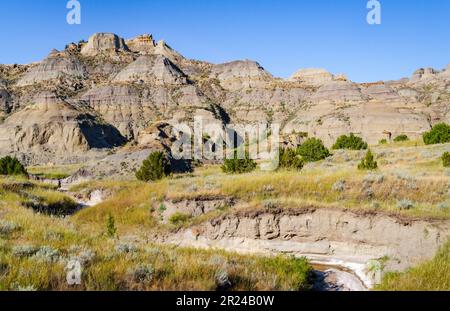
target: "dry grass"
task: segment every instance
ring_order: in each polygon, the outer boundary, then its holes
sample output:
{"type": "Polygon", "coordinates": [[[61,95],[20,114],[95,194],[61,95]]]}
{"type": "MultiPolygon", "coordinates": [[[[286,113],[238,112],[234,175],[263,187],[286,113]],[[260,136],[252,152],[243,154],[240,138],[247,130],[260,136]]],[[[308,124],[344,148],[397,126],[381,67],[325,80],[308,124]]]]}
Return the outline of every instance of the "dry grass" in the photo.
{"type": "MultiPolygon", "coordinates": [[[[7,246],[3,246],[4,251],[0,259],[0,265],[7,268],[7,273],[0,281],[0,290],[7,290],[33,286],[36,290],[165,290],[217,290],[219,275],[229,281],[233,290],[307,290],[311,287],[310,279],[311,267],[305,260],[282,256],[271,258],[241,255],[219,251],[208,251],[192,249],[184,249],[151,245],[134,248],[127,253],[121,253],[117,247],[120,243],[111,241],[101,241],[96,248],[90,249],[95,254],[89,263],[85,264],[82,277],[82,285],[73,287],[68,285],[66,281],[65,263],[67,259],[61,259],[57,262],[49,263],[43,262],[33,256],[26,258],[19,258],[12,256],[7,246]],[[148,268],[148,275],[142,279],[136,278],[137,269],[143,266],[148,268]]],[[[70,252],[64,249],[60,251],[61,257],[69,258],[70,252]]]]}
{"type": "MultiPolygon", "coordinates": [[[[24,207],[31,197],[49,204],[57,204],[69,199],[66,195],[55,191],[54,186],[35,183],[22,178],[0,178],[0,217],[5,227],[0,237],[0,291],[32,286],[36,289],[116,290],[131,289],[161,290],[192,289],[206,290],[217,289],[216,273],[226,273],[236,290],[275,290],[304,289],[308,287],[308,265],[304,262],[285,257],[269,258],[231,254],[216,250],[204,251],[149,244],[148,236],[203,222],[225,213],[231,213],[238,209],[263,209],[267,200],[282,208],[298,208],[309,206],[377,211],[406,216],[450,219],[450,197],[449,170],[442,167],[438,160],[443,151],[450,149],[450,145],[416,147],[409,142],[399,144],[392,144],[372,148],[378,156],[379,170],[372,172],[361,172],[355,168],[364,153],[354,151],[336,152],[332,158],[308,165],[300,172],[287,171],[265,172],[258,171],[242,175],[225,175],[218,166],[205,166],[188,175],[179,175],[154,183],[109,180],[89,182],[73,187],[70,191],[76,193],[87,193],[100,189],[112,194],[107,200],[96,206],[83,209],[72,216],[63,218],[46,216],[24,207]],[[215,211],[190,219],[180,225],[162,224],[155,211],[164,200],[190,200],[203,197],[233,197],[239,203],[235,206],[215,211]],[[91,250],[96,256],[85,268],[82,287],[72,288],[66,285],[64,267],[68,259],[74,255],[74,247],[91,250]],[[32,256],[20,258],[12,254],[17,247],[25,245],[40,247],[47,246],[58,251],[58,260],[49,265],[32,256]],[[153,270],[151,283],[135,282],[129,271],[141,265],[150,265],[153,270]],[[120,240],[106,238],[105,234],[108,215],[113,216],[120,240]],[[122,243],[132,243],[136,249],[127,254],[117,253],[116,247],[122,243]],[[410,210],[399,210],[397,201],[408,199],[414,204],[410,210]],[[335,185],[343,180],[345,185],[340,190],[335,185]]],[[[449,289],[449,272],[449,244],[435,259],[403,274],[389,274],[379,289],[449,289]]],[[[49,170],[49,174],[57,172],[49,170]]]]}
{"type": "Polygon", "coordinates": [[[123,184],[119,187],[115,184],[101,185],[89,185],[95,188],[114,190],[114,195],[109,199],[94,207],[89,207],[82,210],[72,217],[73,221],[79,224],[86,224],[98,231],[103,230],[108,216],[113,215],[120,231],[125,231],[131,225],[136,225],[147,229],[155,226],[155,221],[152,214],[154,203],[160,200],[164,197],[164,181],[157,185],[141,183],[123,184]]]}
{"type": "Polygon", "coordinates": [[[76,171],[83,166],[80,164],[76,164],[72,165],[55,165],[39,166],[35,166],[27,167],[27,171],[32,174],[39,176],[46,179],[62,179],[68,177],[76,172],[76,171]]]}
{"type": "MultiPolygon", "coordinates": [[[[305,260],[286,257],[269,258],[253,256],[246,256],[218,251],[206,251],[154,245],[141,239],[124,237],[120,240],[107,238],[100,227],[104,227],[102,214],[86,209],[73,219],[53,217],[38,214],[22,206],[17,193],[1,190],[0,211],[1,215],[0,230],[0,290],[187,290],[216,290],[219,276],[229,281],[233,290],[302,290],[309,289],[311,268],[305,260]],[[88,259],[83,266],[82,285],[73,287],[67,284],[65,267],[71,258],[79,258],[83,252],[89,254],[88,259]],[[39,253],[43,248],[55,253],[39,253]],[[84,223],[83,217],[89,218],[89,224],[84,223]],[[90,223],[96,219],[98,224],[90,223]]],[[[125,224],[130,221],[145,225],[148,215],[137,212],[128,213],[126,209],[106,204],[98,210],[106,209],[118,219],[118,223],[125,224]]],[[[144,199],[138,195],[146,195],[142,188],[137,188],[132,196],[125,196],[122,191],[117,194],[119,202],[130,206],[144,199]]],[[[50,191],[46,189],[21,189],[25,191],[50,191]]],[[[50,198],[57,199],[57,195],[50,198]]]]}
{"type": "Polygon", "coordinates": [[[379,290],[400,291],[450,291],[450,241],[445,245],[444,245],[435,258],[416,267],[410,269],[403,273],[390,273],[384,277],[382,284],[376,288],[379,290]]]}
{"type": "MultiPolygon", "coordinates": [[[[442,207],[450,204],[449,195],[449,171],[444,169],[433,156],[427,154],[438,154],[436,147],[410,148],[397,147],[390,152],[377,150],[379,164],[385,161],[390,163],[380,164],[378,171],[366,172],[357,170],[356,165],[363,153],[350,151],[343,153],[336,153],[331,159],[309,165],[301,172],[282,170],[271,172],[258,171],[241,175],[229,175],[222,173],[219,166],[208,166],[197,169],[193,174],[176,176],[156,183],[146,184],[135,182],[126,182],[110,181],[94,182],[78,186],[71,190],[76,191],[99,189],[109,189],[114,195],[107,201],[95,207],[82,211],[75,218],[81,221],[88,221],[93,223],[104,222],[106,216],[111,213],[117,217],[119,224],[153,227],[157,225],[151,217],[151,211],[165,200],[191,200],[207,197],[232,197],[248,206],[259,208],[268,200],[280,202],[280,207],[293,208],[310,204],[318,206],[331,206],[340,208],[386,212],[405,216],[446,219],[450,218],[450,209],[442,207]],[[398,206],[402,200],[410,200],[414,206],[410,209],[401,211],[398,206]],[[340,182],[346,183],[342,191],[336,190],[334,185],[340,182]]],[[[234,211],[230,209],[200,217],[203,221],[218,214],[234,211]]],[[[198,219],[192,219],[189,223],[198,223],[198,219]]]]}

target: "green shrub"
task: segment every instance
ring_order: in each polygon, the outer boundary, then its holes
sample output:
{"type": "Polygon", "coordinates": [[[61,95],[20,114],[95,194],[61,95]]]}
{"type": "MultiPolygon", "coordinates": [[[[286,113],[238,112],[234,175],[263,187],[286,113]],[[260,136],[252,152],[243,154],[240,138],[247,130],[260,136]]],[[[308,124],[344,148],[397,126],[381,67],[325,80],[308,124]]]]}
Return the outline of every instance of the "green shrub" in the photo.
{"type": "Polygon", "coordinates": [[[13,158],[9,156],[0,159],[0,175],[28,175],[28,174],[25,168],[20,162],[17,158],[13,158]]]}
{"type": "Polygon", "coordinates": [[[445,152],[442,156],[443,166],[446,167],[450,167],[450,154],[449,152],[445,152]]]}
{"type": "Polygon", "coordinates": [[[188,221],[190,218],[190,216],[186,214],[184,214],[177,212],[170,216],[169,221],[171,223],[174,225],[181,225],[188,221]]]}
{"type": "Polygon", "coordinates": [[[355,136],[352,132],[349,136],[343,135],[338,138],[332,148],[333,149],[342,149],[359,150],[363,150],[368,148],[368,146],[366,142],[364,142],[362,138],[355,136]]]}
{"type": "Polygon", "coordinates": [[[280,167],[290,169],[300,170],[304,167],[304,162],[302,158],[297,154],[296,150],[295,150],[291,148],[288,148],[284,149],[280,149],[280,167]]]}
{"type": "Polygon", "coordinates": [[[361,170],[374,170],[378,168],[378,164],[377,163],[374,159],[374,156],[370,149],[367,152],[365,157],[358,166],[358,169],[361,170]]]}
{"type": "Polygon", "coordinates": [[[400,135],[395,138],[394,137],[394,142],[401,142],[408,141],[409,139],[407,135],[403,134],[401,135],[400,135]]]}
{"type": "Polygon", "coordinates": [[[106,225],[106,233],[108,237],[113,238],[116,236],[117,230],[116,225],[115,227],[115,222],[114,217],[110,214],[109,213],[106,225]]]}
{"type": "Polygon", "coordinates": [[[386,139],[382,139],[379,141],[379,145],[387,144],[388,143],[386,139]]]}
{"type": "Polygon", "coordinates": [[[427,145],[436,144],[441,144],[450,142],[450,125],[448,125],[444,123],[441,123],[434,126],[431,131],[424,133],[423,136],[424,143],[427,145]]]}
{"type": "Polygon", "coordinates": [[[226,173],[237,174],[247,173],[253,171],[256,167],[257,165],[255,161],[249,158],[249,154],[245,152],[245,156],[244,159],[238,159],[237,152],[234,153],[234,158],[232,159],[225,159],[224,163],[222,166],[222,171],[226,173]]]}
{"type": "Polygon", "coordinates": [[[170,162],[167,158],[163,152],[153,152],[147,159],[143,161],[141,168],[136,172],[136,176],[138,180],[149,182],[147,181],[154,181],[159,180],[167,176],[171,173],[171,169],[170,162]]]}
{"type": "Polygon", "coordinates": [[[303,144],[298,147],[297,152],[303,159],[304,161],[309,162],[314,162],[319,161],[328,157],[331,155],[328,149],[324,146],[322,141],[320,139],[314,138],[308,138],[303,144]]]}

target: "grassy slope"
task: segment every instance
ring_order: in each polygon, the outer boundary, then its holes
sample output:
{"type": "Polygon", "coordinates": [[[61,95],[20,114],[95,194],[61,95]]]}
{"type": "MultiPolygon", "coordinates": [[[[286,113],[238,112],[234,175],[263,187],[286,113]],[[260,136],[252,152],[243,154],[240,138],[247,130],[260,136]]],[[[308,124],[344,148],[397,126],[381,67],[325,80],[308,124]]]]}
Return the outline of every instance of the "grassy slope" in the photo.
{"type": "Polygon", "coordinates": [[[385,276],[381,285],[377,287],[378,290],[399,291],[434,291],[438,290],[445,291],[450,291],[450,242],[446,243],[435,257],[435,258],[409,270],[403,273],[390,273],[385,276]]]}
{"type": "MultiPolygon", "coordinates": [[[[110,238],[105,235],[106,224],[96,212],[89,216],[98,220],[97,226],[84,225],[70,219],[53,217],[37,214],[23,206],[29,195],[38,196],[48,203],[68,200],[65,196],[47,187],[19,179],[9,178],[0,180],[0,290],[168,290],[216,290],[219,279],[230,280],[233,290],[306,290],[310,288],[311,266],[303,259],[297,259],[285,256],[270,258],[240,255],[221,251],[207,251],[156,245],[147,242],[144,236],[126,236],[123,227],[119,234],[120,238],[110,238]],[[87,260],[83,268],[82,286],[71,287],[67,285],[65,265],[72,258],[83,258],[87,260]]],[[[148,217],[148,225],[152,226],[151,214],[135,212],[127,213],[127,207],[143,200],[149,193],[140,192],[141,188],[133,193],[129,188],[120,202],[123,206],[114,206],[110,212],[121,222],[127,221],[131,223],[145,225],[148,217]]]]}
{"type": "MultiPolygon", "coordinates": [[[[263,208],[266,202],[271,202],[280,207],[300,207],[306,204],[325,207],[350,208],[357,210],[374,210],[374,202],[376,202],[378,211],[410,217],[440,218],[450,219],[449,182],[450,171],[442,167],[439,157],[442,152],[450,149],[450,145],[432,146],[428,147],[416,146],[414,142],[403,142],[373,148],[378,157],[380,169],[372,173],[359,171],[354,168],[362,154],[355,152],[336,153],[331,160],[309,165],[301,172],[280,171],[267,173],[259,172],[236,176],[231,176],[221,173],[219,167],[203,167],[191,175],[164,181],[144,186],[149,188],[146,192],[158,191],[152,197],[156,203],[163,197],[178,199],[209,195],[233,196],[245,202],[235,208],[263,208]],[[370,175],[383,176],[382,180],[369,184],[372,194],[369,198],[364,193],[370,175]],[[409,210],[399,210],[397,202],[405,199],[412,201],[415,206],[409,210]],[[333,190],[333,185],[340,180],[346,180],[346,189],[342,192],[333,190]]],[[[450,274],[449,244],[435,257],[435,259],[405,273],[399,274],[388,274],[379,289],[388,290],[424,289],[433,290],[449,290],[450,274]]],[[[86,210],[79,214],[79,220],[87,221],[96,208],[91,211],[86,210]]],[[[186,225],[214,217],[217,213],[212,213],[190,221],[186,225]]],[[[120,201],[114,199],[101,207],[110,210],[110,206],[121,205],[120,201]]],[[[231,210],[225,210],[218,213],[226,213],[231,210]]],[[[83,185],[88,188],[93,185],[83,185]]],[[[123,198],[128,197],[122,193],[123,198]]]]}
{"type": "MultiPolygon", "coordinates": [[[[70,218],[54,218],[37,214],[22,206],[30,194],[50,203],[66,200],[65,196],[54,191],[52,187],[41,185],[23,189],[23,180],[0,179],[0,219],[14,223],[19,228],[0,236],[0,289],[10,289],[32,285],[38,289],[65,289],[64,261],[82,250],[89,250],[96,254],[95,259],[86,268],[84,289],[183,289],[188,287],[198,289],[214,289],[216,273],[223,267],[223,260],[212,266],[206,265],[214,256],[225,257],[227,272],[234,281],[235,289],[294,289],[307,287],[305,264],[289,258],[265,259],[213,251],[209,252],[179,249],[153,245],[146,242],[150,231],[158,232],[177,229],[178,225],[162,225],[154,213],[164,199],[187,199],[202,196],[234,196],[240,203],[232,209],[225,209],[187,221],[185,226],[237,209],[262,209],[270,202],[280,207],[299,207],[310,204],[320,207],[350,208],[357,210],[373,210],[376,202],[376,210],[407,216],[417,217],[450,218],[449,202],[449,172],[440,165],[438,157],[444,150],[449,150],[450,146],[414,147],[410,142],[377,147],[373,150],[378,156],[379,170],[371,173],[358,171],[354,169],[364,153],[356,152],[336,152],[331,159],[308,165],[301,173],[288,171],[268,172],[258,172],[237,176],[221,174],[219,167],[203,167],[193,174],[176,176],[154,183],[106,181],[91,182],[72,188],[77,192],[105,189],[113,194],[111,198],[96,206],[84,209],[70,218]],[[43,263],[33,256],[18,258],[12,252],[22,245],[49,246],[59,252],[59,260],[52,264],[43,263]],[[131,271],[142,264],[151,265],[154,270],[154,281],[149,283],[135,282],[130,276],[131,271]],[[114,216],[120,240],[105,238],[106,222],[109,215],[114,216]],[[415,206],[410,210],[398,210],[397,202],[404,199],[411,200],[415,206]],[[118,253],[116,249],[123,243],[129,244],[137,249],[128,254],[118,253]],[[340,180],[345,180],[345,188],[343,192],[332,189],[334,184],[340,180]],[[196,263],[199,256],[202,260],[196,263]]],[[[431,288],[441,289],[448,288],[448,283],[442,282],[442,275],[448,274],[449,259],[447,246],[437,259],[405,274],[388,275],[381,289],[399,289],[426,283],[431,288]]],[[[6,225],[0,223],[0,230],[6,225]]]]}
{"type": "MultiPolygon", "coordinates": [[[[97,222],[99,218],[103,219],[109,212],[116,213],[121,218],[125,217],[123,207],[128,211],[133,208],[141,213],[145,210],[156,208],[165,199],[181,200],[209,196],[217,196],[234,197],[241,202],[237,208],[262,208],[270,202],[281,207],[299,207],[312,204],[318,207],[331,207],[384,212],[404,216],[449,219],[450,213],[449,182],[450,170],[443,168],[438,157],[442,150],[450,149],[450,145],[443,145],[435,147],[401,147],[408,142],[373,148],[378,157],[379,170],[371,172],[357,171],[356,166],[364,153],[350,151],[338,152],[330,159],[308,165],[301,172],[287,171],[266,172],[256,171],[252,173],[240,175],[227,175],[222,173],[219,166],[201,167],[193,174],[173,176],[173,178],[149,184],[134,182],[120,182],[104,181],[89,183],[78,186],[71,190],[108,189],[117,195],[96,207],[84,210],[77,215],[77,220],[97,222]],[[398,209],[398,203],[404,199],[412,202],[413,208],[406,210],[398,209]],[[340,181],[345,181],[345,189],[338,191],[333,186],[340,181]]],[[[130,215],[124,222],[131,224],[134,216],[130,215]]]]}
{"type": "Polygon", "coordinates": [[[67,177],[68,177],[74,173],[80,168],[83,166],[81,165],[59,165],[57,166],[36,166],[28,167],[27,170],[29,173],[47,179],[63,179],[67,177]]]}

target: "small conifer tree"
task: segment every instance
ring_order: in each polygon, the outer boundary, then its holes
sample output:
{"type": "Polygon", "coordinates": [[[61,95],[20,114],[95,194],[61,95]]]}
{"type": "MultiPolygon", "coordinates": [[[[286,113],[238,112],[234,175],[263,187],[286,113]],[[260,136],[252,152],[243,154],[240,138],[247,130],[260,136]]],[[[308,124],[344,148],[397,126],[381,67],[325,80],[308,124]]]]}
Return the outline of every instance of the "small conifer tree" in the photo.
{"type": "Polygon", "coordinates": [[[358,169],[361,170],[374,170],[378,168],[378,165],[374,158],[374,156],[370,149],[369,149],[366,154],[365,158],[362,160],[358,166],[358,169]]]}

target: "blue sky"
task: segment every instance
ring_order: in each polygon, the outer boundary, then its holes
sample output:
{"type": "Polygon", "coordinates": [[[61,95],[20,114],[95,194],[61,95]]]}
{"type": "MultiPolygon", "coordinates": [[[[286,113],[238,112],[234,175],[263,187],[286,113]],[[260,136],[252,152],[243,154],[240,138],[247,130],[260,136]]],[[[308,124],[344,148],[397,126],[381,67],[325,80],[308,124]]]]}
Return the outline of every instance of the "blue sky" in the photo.
{"type": "Polygon", "coordinates": [[[39,60],[46,56],[52,48],[63,49],[66,43],[87,39],[93,32],[113,32],[127,38],[143,33],[152,33],[156,39],[163,39],[174,48],[187,57],[218,63],[239,59],[254,59],[276,76],[287,77],[299,68],[320,67],[335,73],[346,73],[350,79],[360,82],[395,79],[410,75],[418,67],[444,68],[450,61],[450,0],[380,0],[382,7],[382,24],[376,26],[366,24],[367,0],[175,0],[129,0],[123,1],[79,0],[82,6],[82,25],[70,25],[66,24],[66,0],[1,0],[0,5],[0,63],[27,63],[39,60]]]}

